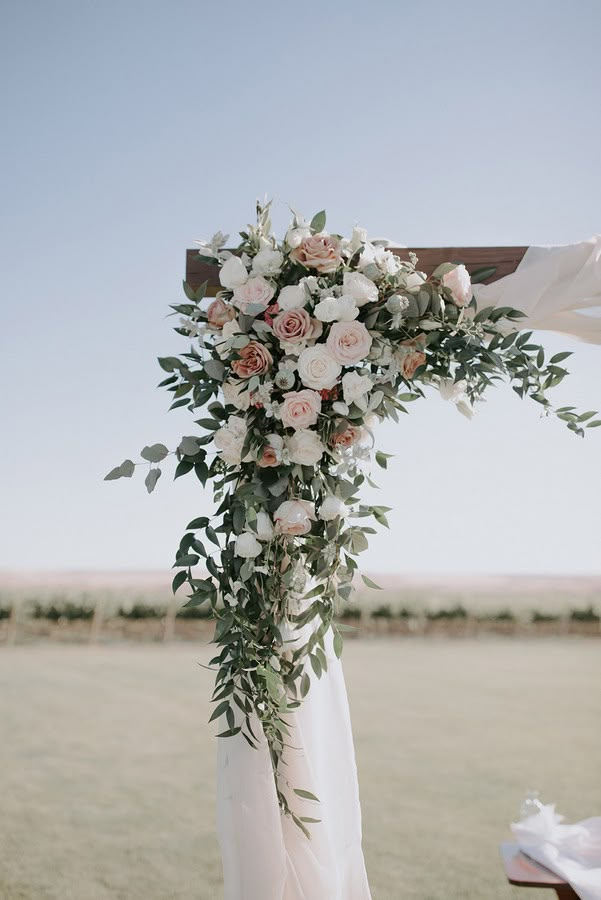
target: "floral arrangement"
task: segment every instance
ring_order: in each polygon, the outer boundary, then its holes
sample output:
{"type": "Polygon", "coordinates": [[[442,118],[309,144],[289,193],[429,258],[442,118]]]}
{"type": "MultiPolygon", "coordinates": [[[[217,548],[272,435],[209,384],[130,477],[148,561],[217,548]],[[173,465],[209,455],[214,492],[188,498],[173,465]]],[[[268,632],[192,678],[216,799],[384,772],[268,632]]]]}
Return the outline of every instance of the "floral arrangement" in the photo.
{"type": "MultiPolygon", "coordinates": [[[[193,435],[184,437],[176,450],[176,478],[189,473],[213,487],[217,510],[190,522],[177,550],[173,590],[189,586],[188,606],[209,604],[215,620],[216,707],[211,718],[225,721],[220,737],[240,735],[255,748],[262,730],[269,745],[280,806],[304,831],[310,819],[295,812],[293,793],[305,799],[317,799],[299,787],[288,791],[282,757],[290,734],[286,716],[306,697],[312,680],[327,670],[326,640],[340,656],[342,640],[334,615],[351,593],[359,555],[375,530],[363,523],[368,517],[387,527],[386,507],[361,504],[359,494],[369,475],[370,458],[385,469],[389,455],[375,448],[375,425],[385,418],[397,419],[431,386],[469,418],[485,391],[501,378],[510,382],[518,395],[535,399],[545,414],[554,411],[576,434],[601,423],[592,413],[577,414],[572,406],[553,410],[545,393],[567,374],[559,364],[569,353],[557,354],[546,363],[544,351],[516,326],[523,313],[507,308],[477,310],[467,268],[451,262],[439,266],[430,277],[420,272],[415,255],[405,262],[356,227],[349,240],[326,232],[324,211],[308,221],[296,213],[281,243],[271,233],[270,204],[257,206],[257,223],[241,233],[241,243],[233,252],[223,249],[228,237],[219,233],[200,248],[201,257],[218,265],[221,288],[213,300],[184,282],[186,301],[171,308],[180,316],[176,331],[193,342],[187,353],[158,360],[168,377],[160,384],[175,395],[171,407],[203,411],[193,435]]],[[[159,464],[170,452],[163,444],[153,444],[140,454],[149,467],[145,486],[152,492],[161,473],[159,464]]],[[[132,475],[136,465],[129,459],[106,476],[108,480],[132,475]]]]}

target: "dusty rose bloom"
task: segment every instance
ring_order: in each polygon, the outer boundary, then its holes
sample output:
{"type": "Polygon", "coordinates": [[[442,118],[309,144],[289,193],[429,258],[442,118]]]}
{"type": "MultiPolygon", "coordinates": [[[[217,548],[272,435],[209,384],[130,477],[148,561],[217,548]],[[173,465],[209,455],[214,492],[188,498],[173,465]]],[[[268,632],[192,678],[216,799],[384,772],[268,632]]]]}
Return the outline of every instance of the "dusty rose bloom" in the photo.
{"type": "Polygon", "coordinates": [[[403,376],[407,379],[411,379],[418,368],[426,362],[426,356],[423,350],[425,343],[425,336],[420,334],[417,338],[401,342],[400,346],[407,349],[403,351],[400,360],[401,368],[403,376]]]}
{"type": "Polygon", "coordinates": [[[470,303],[473,292],[469,273],[464,265],[459,265],[443,276],[442,283],[450,289],[455,303],[458,307],[465,307],[470,303]]]}
{"type": "Polygon", "coordinates": [[[280,411],[283,426],[298,429],[308,428],[316,424],[321,408],[322,401],[318,392],[310,389],[290,392],[283,395],[283,402],[280,411]]]}
{"type": "Polygon", "coordinates": [[[210,325],[217,328],[222,328],[228,321],[232,321],[236,316],[235,309],[230,305],[225,303],[222,299],[218,298],[213,301],[208,308],[207,313],[207,318],[210,325]]]}
{"type": "Polygon", "coordinates": [[[273,362],[273,358],[267,348],[262,344],[256,341],[250,341],[246,346],[239,350],[240,359],[232,361],[232,370],[241,378],[249,378],[255,375],[261,375],[266,373],[269,369],[273,362]]]}
{"type": "Polygon", "coordinates": [[[281,341],[293,344],[299,343],[308,338],[317,338],[321,333],[323,328],[322,324],[318,320],[312,319],[308,312],[304,309],[293,309],[280,312],[273,320],[273,334],[281,341]]]}
{"type": "Polygon", "coordinates": [[[290,257],[307,268],[314,269],[322,274],[334,271],[340,266],[342,258],[341,253],[341,245],[339,239],[321,233],[305,237],[297,248],[291,251],[290,257]]]}
{"type": "Polygon", "coordinates": [[[334,433],[330,439],[331,446],[340,449],[347,449],[353,445],[361,436],[361,428],[348,423],[344,431],[334,433]]]}

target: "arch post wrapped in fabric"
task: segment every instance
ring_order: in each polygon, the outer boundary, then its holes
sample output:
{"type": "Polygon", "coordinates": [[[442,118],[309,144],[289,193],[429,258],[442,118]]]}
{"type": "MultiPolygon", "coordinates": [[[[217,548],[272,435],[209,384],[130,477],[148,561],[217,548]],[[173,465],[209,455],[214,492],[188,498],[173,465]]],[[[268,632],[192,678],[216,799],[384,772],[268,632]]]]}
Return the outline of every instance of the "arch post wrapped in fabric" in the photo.
{"type": "MultiPolygon", "coordinates": [[[[189,587],[187,606],[206,606],[215,620],[215,708],[211,718],[218,723],[218,817],[227,900],[366,900],[370,897],[361,847],[361,819],[350,719],[341,665],[342,639],[336,616],[353,591],[360,555],[377,525],[387,526],[387,507],[362,503],[362,486],[372,482],[372,462],[386,468],[390,456],[377,447],[378,421],[403,418],[413,404],[435,390],[454,403],[468,419],[486,392],[503,380],[521,397],[531,398],[545,415],[555,414],[578,436],[601,424],[595,413],[553,406],[549,395],[566,374],[564,352],[549,358],[534,340],[528,318],[533,307],[538,326],[598,334],[596,319],[573,312],[575,307],[590,308],[599,293],[599,241],[593,238],[585,251],[547,251],[545,260],[511,247],[498,266],[474,266],[474,249],[469,270],[455,254],[422,269],[415,253],[389,249],[356,227],[349,239],[327,232],[324,211],[307,220],[295,213],[282,241],[272,234],[269,204],[257,207],[257,221],[241,233],[241,244],[233,251],[224,249],[228,237],[220,233],[201,245],[192,276],[184,282],[185,301],[173,305],[177,333],[189,341],[187,352],[158,360],[166,375],[161,385],[174,395],[171,408],[186,407],[194,416],[190,431],[172,452],[161,442],[141,450],[148,492],[157,485],[163,460],[171,454],[177,459],[176,477],[187,475],[213,487],[215,509],[189,522],[176,553],[173,590],[189,587]],[[199,284],[198,271],[218,272],[218,290],[209,277],[199,284]],[[577,285],[578,297],[569,297],[571,282],[577,285]],[[537,298],[529,308],[524,289],[537,298]],[[519,298],[528,315],[512,306],[519,298]]],[[[128,458],[106,478],[132,477],[137,464],[128,458]]]]}

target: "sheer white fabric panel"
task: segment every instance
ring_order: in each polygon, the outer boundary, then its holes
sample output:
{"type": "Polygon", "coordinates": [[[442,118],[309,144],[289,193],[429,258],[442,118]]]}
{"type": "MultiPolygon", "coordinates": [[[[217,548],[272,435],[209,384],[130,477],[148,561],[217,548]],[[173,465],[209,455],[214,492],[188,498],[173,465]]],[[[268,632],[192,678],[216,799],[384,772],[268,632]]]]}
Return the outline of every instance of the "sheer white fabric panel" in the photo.
{"type": "Polygon", "coordinates": [[[601,316],[595,313],[601,313],[601,235],[595,235],[588,240],[576,244],[529,248],[515,272],[488,285],[474,285],[474,292],[479,308],[509,306],[526,313],[527,319],[517,321],[519,330],[526,328],[554,331],[570,335],[591,343],[601,343],[601,316]]]}
{"type": "MultiPolygon", "coordinates": [[[[292,748],[285,753],[286,775],[291,787],[308,790],[320,799],[319,805],[297,797],[289,790],[290,806],[299,814],[321,819],[321,823],[309,825],[311,840],[307,839],[296,825],[279,811],[266,742],[254,751],[241,736],[218,739],[217,780],[217,817],[224,872],[225,900],[371,900],[361,845],[361,816],[354,751],[346,688],[341,664],[333,652],[331,631],[326,637],[328,670],[319,681],[309,667],[312,678],[311,690],[299,709],[289,717],[292,748]]],[[[258,736],[261,728],[252,728],[258,736]]]]}

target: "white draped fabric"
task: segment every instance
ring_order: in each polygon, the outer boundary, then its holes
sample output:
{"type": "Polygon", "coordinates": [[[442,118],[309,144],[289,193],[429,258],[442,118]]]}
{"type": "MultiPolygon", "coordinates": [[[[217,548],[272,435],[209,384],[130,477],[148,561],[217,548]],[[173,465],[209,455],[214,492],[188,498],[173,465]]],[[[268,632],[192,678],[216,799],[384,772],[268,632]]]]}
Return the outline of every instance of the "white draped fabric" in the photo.
{"type": "Polygon", "coordinates": [[[601,343],[601,317],[584,311],[601,311],[601,235],[596,235],[585,241],[575,244],[544,247],[535,246],[528,249],[515,272],[488,285],[474,285],[474,292],[479,308],[509,306],[525,312],[527,319],[519,319],[517,324],[520,329],[528,328],[552,331],[570,335],[591,343],[601,343]]]}
{"type": "Polygon", "coordinates": [[[574,889],[581,900],[601,900],[601,817],[594,817],[572,824],[562,824],[563,816],[556,813],[554,804],[541,806],[539,812],[518,823],[512,824],[511,828],[523,852],[567,881],[574,889]]]}
{"type": "MultiPolygon", "coordinates": [[[[289,718],[294,749],[285,752],[286,771],[291,787],[308,790],[320,798],[319,806],[291,795],[291,803],[300,814],[322,819],[320,824],[310,825],[312,840],[308,840],[290,819],[280,815],[266,742],[253,751],[240,735],[218,740],[217,783],[217,816],[224,871],[225,900],[371,900],[361,846],[361,817],[355,760],[346,689],[341,664],[333,652],[330,633],[327,644],[329,671],[319,680],[312,674],[311,690],[299,709],[289,718]]],[[[570,334],[591,342],[601,342],[601,319],[581,312],[601,305],[601,235],[576,245],[529,248],[516,272],[491,284],[474,286],[478,306],[512,306],[528,314],[518,327],[545,329],[570,334]]]]}

